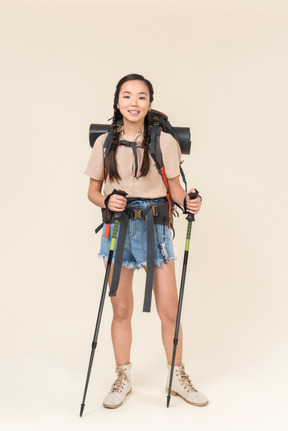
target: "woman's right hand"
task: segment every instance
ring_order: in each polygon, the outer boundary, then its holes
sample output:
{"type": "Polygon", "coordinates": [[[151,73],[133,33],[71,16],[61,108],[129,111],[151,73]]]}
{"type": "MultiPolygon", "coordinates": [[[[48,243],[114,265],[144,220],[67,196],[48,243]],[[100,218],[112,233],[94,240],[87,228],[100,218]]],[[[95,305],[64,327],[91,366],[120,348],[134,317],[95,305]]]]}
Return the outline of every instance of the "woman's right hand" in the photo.
{"type": "MultiPolygon", "coordinates": [[[[109,209],[114,212],[120,212],[124,211],[126,206],[127,200],[124,196],[115,193],[111,195],[109,199],[108,206],[109,209]]],[[[123,190],[121,187],[119,190],[123,190]]]]}

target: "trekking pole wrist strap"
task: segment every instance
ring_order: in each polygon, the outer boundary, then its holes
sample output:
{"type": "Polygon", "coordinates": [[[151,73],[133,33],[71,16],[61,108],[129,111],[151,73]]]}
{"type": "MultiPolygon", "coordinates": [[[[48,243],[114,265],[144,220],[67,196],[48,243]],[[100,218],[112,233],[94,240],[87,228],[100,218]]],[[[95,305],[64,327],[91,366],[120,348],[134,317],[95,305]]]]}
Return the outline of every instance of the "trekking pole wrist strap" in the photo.
{"type": "MultiPolygon", "coordinates": [[[[197,197],[201,197],[200,198],[202,202],[202,198],[199,194],[198,190],[196,188],[195,191],[196,189],[195,193],[189,193],[188,195],[190,199],[196,199],[197,197]]],[[[184,198],[183,204],[184,212],[182,213],[186,214],[188,213],[187,208],[187,204],[186,200],[187,194],[184,198]]]]}
{"type": "Polygon", "coordinates": [[[109,203],[109,201],[112,195],[116,194],[126,197],[127,195],[127,193],[123,191],[115,189],[114,189],[112,193],[111,193],[105,198],[104,202],[106,209],[109,209],[108,205],[109,203]]]}
{"type": "Polygon", "coordinates": [[[108,206],[109,200],[112,194],[110,194],[105,198],[104,203],[105,206],[107,210],[108,209],[110,208],[108,206]]]}

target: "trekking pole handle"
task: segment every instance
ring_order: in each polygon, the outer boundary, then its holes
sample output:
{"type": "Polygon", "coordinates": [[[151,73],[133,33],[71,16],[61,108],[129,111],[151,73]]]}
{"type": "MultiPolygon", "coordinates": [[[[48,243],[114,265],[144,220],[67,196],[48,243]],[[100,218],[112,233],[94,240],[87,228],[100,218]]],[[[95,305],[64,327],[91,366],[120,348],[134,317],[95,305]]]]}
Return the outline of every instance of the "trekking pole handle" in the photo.
{"type": "MultiPolygon", "coordinates": [[[[115,189],[114,189],[112,193],[113,194],[117,194],[122,196],[125,197],[129,194],[124,191],[115,189]]],[[[121,216],[121,212],[115,212],[115,219],[119,219],[121,216]]]]}
{"type": "MultiPolygon", "coordinates": [[[[196,192],[192,192],[188,194],[189,198],[192,200],[196,199],[199,195],[199,193],[196,189],[196,192]]],[[[189,221],[187,222],[191,222],[195,221],[195,215],[189,212],[187,217],[185,218],[189,221]]]]}

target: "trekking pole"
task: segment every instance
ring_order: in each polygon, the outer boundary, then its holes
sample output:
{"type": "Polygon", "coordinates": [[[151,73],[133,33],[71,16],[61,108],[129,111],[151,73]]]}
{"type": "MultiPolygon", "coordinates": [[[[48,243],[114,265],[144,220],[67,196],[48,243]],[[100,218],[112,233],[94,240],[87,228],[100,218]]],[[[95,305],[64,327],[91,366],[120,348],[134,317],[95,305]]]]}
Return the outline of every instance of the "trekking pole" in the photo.
{"type": "MultiPolygon", "coordinates": [[[[118,228],[119,224],[119,220],[121,216],[120,212],[114,213],[115,221],[110,248],[104,280],[103,285],[99,308],[98,313],[94,335],[92,343],[92,346],[89,363],[84,392],[80,412],[80,416],[81,418],[85,407],[85,401],[93,363],[94,356],[97,344],[98,335],[100,327],[101,320],[104,304],[108,282],[112,261],[115,245],[118,228]]],[[[125,197],[127,193],[122,191],[114,190],[113,193],[119,194],[125,197]]]]}
{"type": "MultiPolygon", "coordinates": [[[[182,270],[181,283],[180,287],[178,305],[176,321],[175,331],[173,343],[173,351],[171,367],[170,374],[169,386],[167,400],[167,408],[169,407],[171,396],[171,391],[173,376],[176,352],[178,343],[178,337],[179,331],[182,306],[183,299],[187,265],[190,242],[191,233],[192,227],[192,222],[196,220],[193,213],[189,213],[185,220],[188,220],[184,257],[182,270]]],[[[197,189],[195,193],[189,193],[189,199],[196,199],[199,195],[197,189]]]]}

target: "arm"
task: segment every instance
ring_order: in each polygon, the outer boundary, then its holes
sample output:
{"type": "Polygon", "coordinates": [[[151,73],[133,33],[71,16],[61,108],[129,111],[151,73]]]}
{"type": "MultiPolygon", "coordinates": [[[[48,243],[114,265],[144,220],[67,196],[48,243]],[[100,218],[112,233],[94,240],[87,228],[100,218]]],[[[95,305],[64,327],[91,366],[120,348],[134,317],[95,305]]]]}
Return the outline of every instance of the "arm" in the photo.
{"type": "MultiPolygon", "coordinates": [[[[175,202],[182,206],[183,206],[183,202],[185,198],[186,200],[187,210],[193,214],[197,214],[200,210],[201,206],[201,198],[199,197],[193,200],[189,199],[189,198],[182,186],[181,187],[179,176],[173,178],[169,178],[168,181],[169,189],[171,197],[175,202]]],[[[194,187],[188,191],[188,193],[195,192],[195,191],[194,187]]]]}
{"type": "MultiPolygon", "coordinates": [[[[106,197],[101,193],[103,181],[93,180],[95,179],[90,178],[88,193],[88,199],[94,204],[102,208],[105,208],[105,201],[106,197]]],[[[114,194],[110,197],[108,204],[108,208],[112,211],[118,212],[122,212],[125,208],[126,204],[126,198],[120,195],[114,194]]],[[[119,190],[123,190],[121,187],[119,190]]]]}

